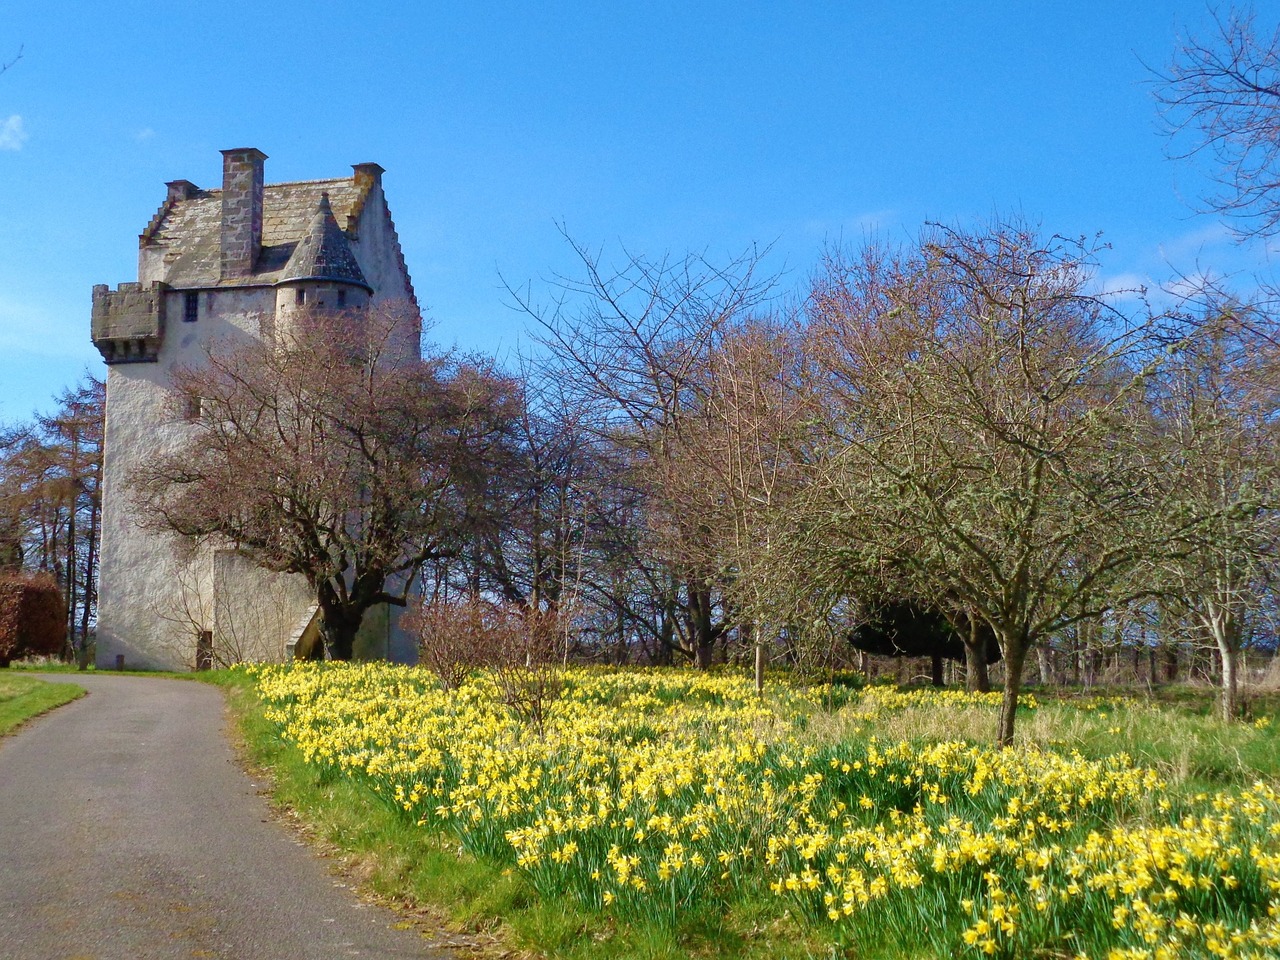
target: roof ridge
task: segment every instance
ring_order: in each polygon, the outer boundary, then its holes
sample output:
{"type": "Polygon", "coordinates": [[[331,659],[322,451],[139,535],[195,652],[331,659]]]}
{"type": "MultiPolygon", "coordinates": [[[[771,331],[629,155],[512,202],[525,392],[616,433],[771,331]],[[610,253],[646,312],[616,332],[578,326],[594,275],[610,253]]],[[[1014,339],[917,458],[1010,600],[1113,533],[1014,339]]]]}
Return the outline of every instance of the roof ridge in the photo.
{"type": "Polygon", "coordinates": [[[343,177],[325,178],[302,180],[282,181],[264,184],[265,187],[298,185],[332,183],[344,182],[351,183],[354,181],[354,177],[343,177]]]}
{"type": "MultiPolygon", "coordinates": [[[[276,187],[333,184],[344,184],[351,185],[354,178],[350,177],[331,178],[307,180],[284,181],[273,183],[264,183],[264,189],[271,189],[276,187]]],[[[186,198],[178,198],[177,202],[184,202],[195,199],[205,199],[211,196],[217,196],[223,192],[221,187],[198,190],[199,195],[186,198]]]]}

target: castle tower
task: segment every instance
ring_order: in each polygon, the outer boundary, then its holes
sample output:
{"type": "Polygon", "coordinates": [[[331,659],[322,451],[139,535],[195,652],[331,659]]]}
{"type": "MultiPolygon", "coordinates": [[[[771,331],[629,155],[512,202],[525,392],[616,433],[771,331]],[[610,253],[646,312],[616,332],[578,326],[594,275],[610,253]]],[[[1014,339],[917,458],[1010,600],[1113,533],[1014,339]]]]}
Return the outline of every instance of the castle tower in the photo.
{"type": "MultiPolygon", "coordinates": [[[[223,151],[222,189],[203,190],[187,179],[169,182],[163,203],[140,236],[138,282],[93,287],[91,337],[108,364],[97,639],[97,666],[182,669],[241,659],[280,660],[314,633],[315,600],[300,577],[261,570],[227,547],[184,551],[174,539],[143,528],[129,494],[129,478],[137,466],[181,443],[193,428],[169,389],[174,368],[200,363],[211,343],[267,336],[289,324],[299,305],[356,310],[380,303],[405,304],[401,332],[405,348],[415,355],[421,328],[414,293],[382,188],[383,168],[373,163],[356,164],[350,177],[274,184],[264,182],[266,155],[253,147],[223,151]]],[[[371,616],[357,643],[358,653],[410,660],[415,652],[385,613],[371,616]]]]}

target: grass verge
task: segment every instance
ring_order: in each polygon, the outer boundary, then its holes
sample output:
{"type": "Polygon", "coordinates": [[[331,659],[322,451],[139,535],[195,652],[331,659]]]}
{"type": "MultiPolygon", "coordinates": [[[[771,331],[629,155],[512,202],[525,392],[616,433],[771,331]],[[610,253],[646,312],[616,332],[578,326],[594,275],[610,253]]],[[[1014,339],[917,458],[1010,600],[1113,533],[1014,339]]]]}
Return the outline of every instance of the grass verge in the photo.
{"type": "Polygon", "coordinates": [[[663,924],[615,924],[610,918],[578,909],[564,897],[547,903],[521,875],[464,851],[453,837],[429,832],[396,815],[370,791],[344,778],[329,776],[305,762],[296,747],[281,740],[275,727],[266,720],[250,679],[236,672],[214,671],[198,678],[225,688],[245,761],[265,772],[274,802],[314,843],[341,860],[347,874],[364,893],[438,929],[437,942],[464,956],[563,958],[567,960],[674,960],[696,957],[712,960],[804,960],[831,956],[831,946],[814,940],[790,918],[779,919],[764,903],[741,902],[728,917],[693,911],[673,928],[663,924]]]}
{"type": "Polygon", "coordinates": [[[32,677],[3,672],[0,676],[0,736],[4,736],[26,721],[83,695],[84,689],[73,684],[59,683],[49,683],[32,677]]]}

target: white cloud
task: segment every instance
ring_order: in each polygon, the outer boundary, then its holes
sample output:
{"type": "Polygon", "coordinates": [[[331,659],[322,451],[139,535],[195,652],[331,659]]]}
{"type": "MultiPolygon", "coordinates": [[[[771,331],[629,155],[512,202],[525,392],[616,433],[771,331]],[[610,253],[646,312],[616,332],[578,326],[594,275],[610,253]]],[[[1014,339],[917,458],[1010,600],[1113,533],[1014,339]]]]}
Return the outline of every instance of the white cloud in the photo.
{"type": "Polygon", "coordinates": [[[1167,240],[1159,245],[1160,256],[1168,262],[1176,264],[1191,261],[1197,261],[1208,253],[1216,253],[1234,247],[1233,237],[1228,227],[1219,220],[1192,229],[1167,240]]]}
{"type": "Polygon", "coordinates": [[[135,135],[135,141],[142,142],[152,139],[155,135],[155,130],[149,127],[147,127],[138,131],[135,135]]]}
{"type": "Polygon", "coordinates": [[[812,218],[800,223],[800,228],[806,236],[821,237],[825,241],[839,245],[847,240],[866,239],[881,234],[896,223],[898,216],[894,210],[887,209],[864,212],[851,216],[830,219],[812,218]]]}
{"type": "Polygon", "coordinates": [[[10,116],[0,124],[0,150],[18,151],[22,149],[23,145],[29,136],[24,127],[23,121],[20,115],[15,114],[10,116]]]}

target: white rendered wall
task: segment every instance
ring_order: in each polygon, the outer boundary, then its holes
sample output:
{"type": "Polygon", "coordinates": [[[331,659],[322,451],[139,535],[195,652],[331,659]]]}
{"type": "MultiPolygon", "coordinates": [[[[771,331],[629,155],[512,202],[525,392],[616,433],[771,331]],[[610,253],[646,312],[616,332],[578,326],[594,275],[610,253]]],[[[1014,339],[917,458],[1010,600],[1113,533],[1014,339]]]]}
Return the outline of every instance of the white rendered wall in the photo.
{"type": "Polygon", "coordinates": [[[372,299],[373,304],[395,309],[404,309],[406,315],[401,330],[401,343],[396,350],[402,356],[420,357],[421,320],[414,303],[409,278],[403,266],[396,234],[380,184],[375,184],[362,210],[356,228],[357,239],[352,245],[353,252],[364,276],[374,291],[372,299]]]}
{"type": "MultiPolygon", "coordinates": [[[[207,344],[258,336],[263,311],[275,306],[271,288],[246,288],[201,292],[199,318],[195,323],[183,322],[183,291],[167,293],[165,337],[157,363],[114,364],[108,368],[100,571],[101,593],[97,629],[97,663],[100,668],[114,668],[121,654],[126,668],[192,669],[195,665],[196,640],[201,630],[214,631],[215,648],[223,641],[217,620],[221,602],[215,591],[215,582],[231,594],[253,590],[250,576],[239,580],[222,570],[216,579],[213,552],[185,555],[173,537],[142,528],[129,488],[130,477],[139,466],[158,455],[172,452],[188,439],[194,427],[185,422],[170,387],[173,368],[199,364],[205,358],[207,344]]],[[[284,645],[276,637],[263,641],[273,649],[284,645]]],[[[228,612],[224,611],[222,632],[229,630],[228,612]]]]}

